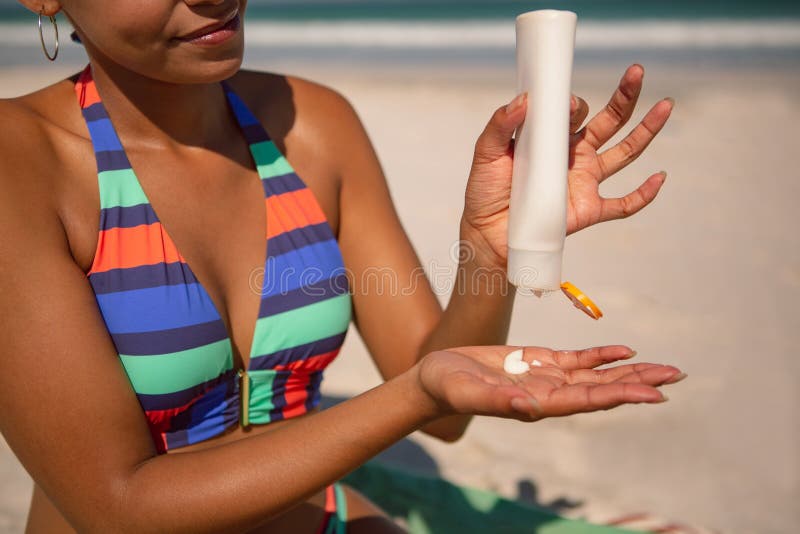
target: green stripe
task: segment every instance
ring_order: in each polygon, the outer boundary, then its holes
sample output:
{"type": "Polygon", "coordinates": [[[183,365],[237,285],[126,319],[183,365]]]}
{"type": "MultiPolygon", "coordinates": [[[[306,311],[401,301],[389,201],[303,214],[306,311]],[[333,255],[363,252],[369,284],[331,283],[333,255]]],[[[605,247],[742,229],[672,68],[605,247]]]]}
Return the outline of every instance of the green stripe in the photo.
{"type": "Polygon", "coordinates": [[[188,350],[165,354],[141,356],[119,355],[135,391],[140,394],[164,394],[177,392],[206,382],[233,368],[233,361],[230,340],[226,339],[188,350]],[[221,352],[227,355],[224,361],[219,357],[221,352]]]}
{"type": "Polygon", "coordinates": [[[253,344],[251,358],[265,356],[278,351],[304,344],[341,333],[347,329],[351,315],[351,300],[349,292],[334,297],[275,315],[262,318],[257,321],[254,338],[258,342],[253,344]]]}
{"type": "Polygon", "coordinates": [[[132,169],[122,169],[124,170],[103,171],[98,174],[100,195],[101,208],[126,207],[147,203],[149,202],[143,191],[139,182],[132,169]]]}
{"type": "Polygon", "coordinates": [[[273,389],[273,383],[278,371],[270,370],[254,370],[247,373],[251,382],[250,398],[249,402],[250,406],[250,424],[263,424],[271,422],[270,413],[274,408],[273,398],[274,394],[273,389]]]}
{"type": "Polygon", "coordinates": [[[292,168],[284,157],[280,152],[272,141],[264,141],[249,145],[259,174],[262,179],[266,179],[291,173],[294,172],[292,168]]]}

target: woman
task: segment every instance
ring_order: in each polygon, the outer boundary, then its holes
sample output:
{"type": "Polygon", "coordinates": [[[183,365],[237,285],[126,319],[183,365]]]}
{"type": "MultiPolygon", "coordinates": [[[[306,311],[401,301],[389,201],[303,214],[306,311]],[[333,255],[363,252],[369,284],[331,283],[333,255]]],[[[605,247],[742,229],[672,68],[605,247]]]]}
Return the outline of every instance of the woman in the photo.
{"type": "MultiPolygon", "coordinates": [[[[443,311],[427,282],[401,294],[369,290],[369,272],[388,267],[400,282],[416,280],[420,264],[398,220],[373,148],[351,105],[336,92],[307,80],[242,70],[244,0],[116,0],[20,0],[32,12],[45,17],[61,12],[71,20],[91,62],[82,72],[33,93],[0,103],[4,125],[0,140],[1,220],[0,304],[5,315],[0,363],[0,430],[35,482],[27,530],[31,532],[315,532],[344,527],[352,531],[391,532],[398,528],[364,497],[334,481],[417,428],[448,441],[459,439],[474,413],[529,421],[634,403],[666,400],[656,387],[684,377],[677,368],[652,364],[626,365],[599,372],[591,368],[633,356],[623,345],[569,353],[526,347],[525,361],[540,360],[544,366],[513,380],[501,370],[514,292],[505,280],[472,274],[506,268],[505,239],[514,132],[525,115],[525,95],[498,109],[477,142],[460,228],[461,240],[472,249],[459,266],[460,287],[443,311]],[[386,383],[324,412],[316,411],[322,370],[336,356],[352,317],[386,383]]],[[[673,103],[661,100],[622,143],[599,155],[597,151],[629,120],[641,87],[642,68],[629,67],[608,106],[580,129],[589,109],[581,99],[573,99],[569,232],[637,212],[654,199],[666,176],[657,173],[624,199],[601,199],[597,184],[636,158],[666,122],[673,103]]]]}

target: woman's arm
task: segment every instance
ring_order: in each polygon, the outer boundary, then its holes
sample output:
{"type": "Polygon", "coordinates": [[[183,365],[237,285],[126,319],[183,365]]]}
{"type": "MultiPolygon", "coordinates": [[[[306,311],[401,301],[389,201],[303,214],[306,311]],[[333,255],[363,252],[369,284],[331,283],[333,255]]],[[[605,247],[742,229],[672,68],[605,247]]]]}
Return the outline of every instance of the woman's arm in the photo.
{"type": "MultiPolygon", "coordinates": [[[[513,162],[513,133],[525,118],[526,101],[522,97],[496,110],[477,142],[465,198],[465,209],[460,224],[461,251],[454,291],[443,311],[400,223],[381,168],[368,137],[355,112],[343,98],[332,107],[338,110],[335,132],[329,134],[342,171],[340,243],[353,278],[355,323],[385,380],[405,371],[429,351],[460,345],[485,345],[506,343],[515,291],[506,279],[507,221],[513,162]]],[[[652,174],[636,191],[616,200],[599,197],[598,184],[636,160],[665,124],[673,107],[670,99],[659,101],[619,144],[601,153],[600,148],[630,120],[642,86],[643,68],[633,64],[625,73],[606,106],[581,128],[589,110],[584,100],[573,98],[570,121],[571,149],[569,181],[568,234],[599,222],[630,216],[652,202],[664,181],[665,173],[652,174]]],[[[434,422],[422,430],[448,441],[458,440],[468,425],[469,417],[453,417],[434,422]]]]}
{"type": "Polygon", "coordinates": [[[629,350],[620,347],[579,353],[556,353],[542,349],[530,350],[525,359],[537,358],[547,366],[513,382],[502,373],[502,358],[508,347],[468,347],[429,354],[421,362],[378,387],[323,412],[311,414],[269,432],[203,450],[176,455],[156,455],[145,418],[105,328],[88,281],[70,255],[62,225],[39,177],[41,169],[25,173],[26,152],[0,149],[0,226],[4,231],[0,244],[0,312],[4,319],[0,333],[0,430],[27,471],[73,526],[82,532],[238,532],[250,529],[301,502],[416,428],[444,415],[479,413],[532,421],[548,416],[609,408],[625,402],[661,402],[661,393],[653,387],[674,379],[679,370],[664,366],[622,366],[613,371],[592,371],[588,368],[624,358],[629,350]]]}
{"type": "Polygon", "coordinates": [[[52,193],[52,181],[44,177],[60,166],[56,155],[43,153],[47,136],[22,121],[0,133],[0,317],[0,430],[21,463],[73,526],[82,532],[207,532],[244,531],[299,503],[430,419],[431,403],[418,387],[415,372],[410,372],[333,409],[297,420],[271,432],[201,451],[174,455],[156,455],[145,417],[117,355],[85,275],[73,260],[52,193]],[[24,146],[39,150],[31,154],[24,146]]]}

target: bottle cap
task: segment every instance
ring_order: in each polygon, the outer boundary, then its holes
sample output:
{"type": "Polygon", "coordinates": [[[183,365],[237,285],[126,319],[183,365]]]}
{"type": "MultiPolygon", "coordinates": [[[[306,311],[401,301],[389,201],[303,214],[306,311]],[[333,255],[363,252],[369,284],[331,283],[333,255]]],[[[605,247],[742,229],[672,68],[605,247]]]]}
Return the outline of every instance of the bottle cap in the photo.
{"type": "Polygon", "coordinates": [[[569,282],[562,282],[561,287],[564,294],[571,300],[575,307],[579,309],[595,320],[597,320],[603,316],[602,312],[594,302],[578,288],[569,282]]]}

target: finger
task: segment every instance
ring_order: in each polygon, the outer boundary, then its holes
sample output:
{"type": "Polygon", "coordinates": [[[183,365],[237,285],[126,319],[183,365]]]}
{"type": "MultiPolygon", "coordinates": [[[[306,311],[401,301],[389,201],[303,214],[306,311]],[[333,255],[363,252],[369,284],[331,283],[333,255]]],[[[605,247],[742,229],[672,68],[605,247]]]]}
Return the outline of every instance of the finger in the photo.
{"type": "Polygon", "coordinates": [[[663,385],[681,373],[676,367],[647,363],[641,363],[632,365],[625,365],[602,370],[582,369],[571,371],[566,374],[566,379],[569,384],[588,383],[607,384],[615,382],[623,382],[640,383],[654,386],[663,385]]]}
{"type": "Polygon", "coordinates": [[[630,119],[641,91],[644,70],[641,65],[635,64],[629,67],[624,74],[617,88],[606,106],[596,115],[591,119],[582,132],[584,139],[597,150],[617,133],[630,119]]]}
{"type": "Polygon", "coordinates": [[[600,166],[603,170],[600,182],[622,169],[638,158],[666,123],[674,106],[674,99],[667,98],[654,105],[643,119],[621,142],[599,155],[600,166]]]}
{"type": "Polygon", "coordinates": [[[522,93],[507,105],[497,109],[476,142],[474,160],[474,164],[489,163],[509,154],[513,135],[516,129],[523,123],[527,106],[527,93],[522,93]]]}
{"type": "Polygon", "coordinates": [[[581,126],[588,115],[589,111],[588,103],[581,98],[573,95],[571,101],[569,134],[574,134],[581,126]]]}
{"type": "Polygon", "coordinates": [[[667,174],[664,170],[652,175],[641,185],[633,192],[621,198],[603,199],[601,205],[600,222],[624,218],[628,217],[638,212],[654,200],[664,183],[667,174]]]}
{"type": "Polygon", "coordinates": [[[605,364],[621,360],[629,359],[635,356],[636,352],[629,347],[622,345],[616,345],[612,346],[597,347],[576,351],[558,351],[552,354],[556,365],[565,370],[590,369],[605,364]]]}
{"type": "Polygon", "coordinates": [[[649,385],[632,383],[592,384],[583,383],[566,386],[554,391],[546,401],[538,399],[545,416],[563,416],[578,413],[583,413],[610,409],[625,404],[634,403],[659,403],[668,399],[657,389],[649,385]]]}

